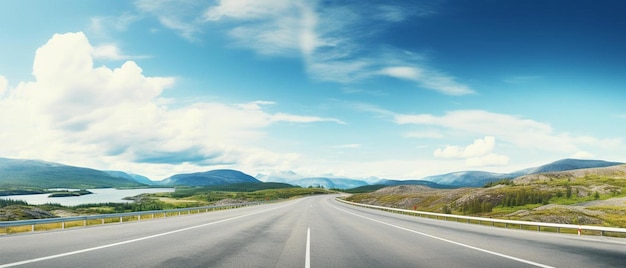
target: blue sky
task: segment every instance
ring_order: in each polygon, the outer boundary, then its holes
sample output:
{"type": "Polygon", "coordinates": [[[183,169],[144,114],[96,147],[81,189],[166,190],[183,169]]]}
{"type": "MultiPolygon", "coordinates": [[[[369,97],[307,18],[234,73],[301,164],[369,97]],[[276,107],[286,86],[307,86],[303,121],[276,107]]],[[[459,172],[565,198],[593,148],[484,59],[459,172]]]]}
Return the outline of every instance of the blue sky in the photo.
{"type": "Polygon", "coordinates": [[[626,162],[626,34],[625,3],[619,1],[359,1],[236,0],[226,1],[8,1],[3,1],[0,14],[0,92],[0,157],[37,159],[102,169],[113,169],[142,174],[156,181],[177,173],[226,168],[238,169],[252,175],[293,171],[303,176],[329,175],[356,178],[377,177],[399,179],[417,179],[431,175],[464,170],[508,172],[565,158],[599,159],[626,162]]]}

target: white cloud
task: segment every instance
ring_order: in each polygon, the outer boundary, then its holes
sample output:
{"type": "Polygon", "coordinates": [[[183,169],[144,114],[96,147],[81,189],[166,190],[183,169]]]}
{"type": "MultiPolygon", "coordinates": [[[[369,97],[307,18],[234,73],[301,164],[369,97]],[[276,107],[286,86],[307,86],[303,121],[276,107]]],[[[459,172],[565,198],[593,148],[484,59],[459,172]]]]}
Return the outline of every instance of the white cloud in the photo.
{"type": "Polygon", "coordinates": [[[478,110],[460,110],[447,112],[445,115],[439,116],[428,114],[417,114],[413,115],[399,114],[394,114],[394,121],[398,124],[411,124],[437,127],[449,133],[460,133],[464,135],[480,135],[497,136],[499,140],[511,146],[528,151],[535,151],[552,152],[562,154],[572,154],[587,148],[602,148],[610,150],[615,150],[624,146],[623,140],[619,138],[600,139],[587,136],[577,136],[567,133],[558,133],[548,124],[512,115],[494,113],[478,110]]]}
{"type": "Polygon", "coordinates": [[[571,156],[571,158],[580,159],[592,159],[594,156],[594,154],[584,151],[579,151],[577,152],[571,156]]]}
{"type": "Polygon", "coordinates": [[[217,21],[224,18],[243,19],[255,20],[256,19],[265,19],[268,17],[278,13],[282,13],[289,10],[297,1],[285,0],[220,0],[217,6],[212,7],[207,10],[205,14],[205,18],[210,21],[217,21]]]}
{"type": "Polygon", "coordinates": [[[338,145],[332,146],[332,148],[343,149],[356,149],[361,147],[363,145],[359,144],[341,144],[343,145],[338,145]]]}
{"type": "Polygon", "coordinates": [[[0,75],[0,99],[8,89],[8,81],[5,77],[0,75]]]}
{"type": "Polygon", "coordinates": [[[419,81],[422,76],[422,71],[418,69],[413,67],[400,66],[398,67],[387,67],[380,71],[381,74],[390,76],[402,79],[410,80],[419,81]]]}
{"type": "Polygon", "coordinates": [[[469,167],[500,166],[507,165],[510,157],[493,153],[495,146],[495,137],[491,136],[487,136],[482,139],[477,139],[471,144],[464,147],[454,146],[447,146],[443,149],[439,148],[434,151],[433,155],[438,158],[451,159],[465,159],[465,165],[469,167]]]}
{"type": "Polygon", "coordinates": [[[34,81],[20,83],[6,96],[0,99],[0,129],[9,130],[0,132],[0,151],[7,157],[32,158],[105,169],[119,167],[158,179],[163,178],[183,166],[189,171],[209,165],[217,167],[237,165],[238,169],[245,170],[260,166],[291,167],[301,156],[287,152],[274,152],[257,146],[266,134],[262,130],[276,122],[310,123],[323,121],[341,123],[338,119],[280,113],[270,113],[263,110],[264,106],[274,104],[270,101],[259,101],[243,104],[227,104],[211,102],[195,102],[172,109],[164,105],[161,95],[165,89],[175,84],[175,78],[145,76],[142,69],[133,61],[127,61],[119,67],[112,69],[105,66],[93,68],[93,48],[83,33],[55,34],[45,45],[37,50],[33,66],[34,81]]]}
{"type": "Polygon", "coordinates": [[[471,144],[465,147],[453,146],[447,146],[443,149],[439,148],[434,151],[434,156],[440,158],[467,158],[484,156],[492,152],[495,146],[495,138],[492,136],[487,136],[483,139],[477,139],[471,144]]]}
{"type": "Polygon", "coordinates": [[[142,13],[149,14],[157,18],[161,25],[176,32],[185,39],[193,41],[197,40],[197,34],[201,32],[203,22],[201,19],[207,6],[207,3],[203,1],[187,0],[161,0],[157,1],[149,0],[135,0],[135,5],[142,13]]]}
{"type": "Polygon", "coordinates": [[[422,87],[440,92],[444,94],[457,96],[460,95],[473,94],[475,92],[465,85],[456,82],[454,77],[449,76],[440,72],[431,70],[426,70],[418,67],[400,66],[396,66],[394,67],[387,67],[378,72],[382,75],[385,75],[397,78],[417,82],[422,87]]]}
{"type": "Polygon", "coordinates": [[[94,59],[115,60],[119,60],[138,59],[147,58],[147,56],[137,56],[125,55],[116,44],[106,44],[93,47],[92,55],[94,59]]]}
{"type": "Polygon", "coordinates": [[[274,122],[287,122],[302,123],[325,122],[332,122],[340,124],[346,124],[346,123],[338,119],[332,118],[325,118],[313,116],[307,116],[293,115],[281,113],[278,113],[271,116],[271,121],[274,122]]]}
{"type": "Polygon", "coordinates": [[[389,4],[377,6],[373,12],[370,6],[354,3],[349,4],[327,3],[322,8],[309,1],[235,0],[231,1],[219,1],[215,6],[208,8],[204,16],[205,20],[209,22],[225,21],[234,23],[229,33],[238,46],[252,49],[260,54],[293,57],[302,57],[308,74],[319,80],[343,83],[349,83],[380,75],[416,82],[418,86],[450,95],[463,95],[475,93],[470,87],[456,81],[454,77],[429,67],[414,54],[387,47],[383,48],[362,44],[362,38],[375,34],[392,23],[402,21],[411,16],[424,16],[434,13],[428,8],[420,8],[415,5],[389,4]],[[371,18],[382,20],[372,24],[371,18]]]}

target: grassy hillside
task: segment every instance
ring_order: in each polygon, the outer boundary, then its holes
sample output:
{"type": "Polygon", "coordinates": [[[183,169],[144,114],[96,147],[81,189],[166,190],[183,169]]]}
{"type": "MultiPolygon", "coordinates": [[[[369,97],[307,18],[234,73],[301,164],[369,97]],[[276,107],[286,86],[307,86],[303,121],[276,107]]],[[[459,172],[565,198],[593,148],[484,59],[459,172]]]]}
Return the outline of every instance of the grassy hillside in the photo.
{"type": "Polygon", "coordinates": [[[483,188],[465,188],[445,190],[418,186],[403,186],[387,187],[371,193],[356,194],[347,199],[351,201],[385,206],[444,213],[462,214],[519,220],[626,227],[626,165],[608,167],[546,173],[523,176],[515,179],[492,183],[483,188]]]}

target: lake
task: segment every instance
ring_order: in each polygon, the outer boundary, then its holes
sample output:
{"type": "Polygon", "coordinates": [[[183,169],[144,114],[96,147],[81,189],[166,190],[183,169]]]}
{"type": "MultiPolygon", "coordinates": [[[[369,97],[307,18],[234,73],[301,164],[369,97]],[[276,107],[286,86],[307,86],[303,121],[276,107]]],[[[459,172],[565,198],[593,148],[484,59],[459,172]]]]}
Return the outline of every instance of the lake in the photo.
{"type": "Polygon", "coordinates": [[[155,188],[133,189],[122,189],[106,188],[104,189],[87,189],[94,194],[71,197],[57,197],[49,198],[47,194],[14,195],[5,196],[1,196],[0,199],[22,200],[32,205],[39,205],[49,203],[57,203],[66,206],[72,206],[90,203],[105,203],[109,202],[122,203],[134,202],[130,200],[122,200],[126,197],[130,197],[145,193],[173,192],[175,188],[155,188]]]}

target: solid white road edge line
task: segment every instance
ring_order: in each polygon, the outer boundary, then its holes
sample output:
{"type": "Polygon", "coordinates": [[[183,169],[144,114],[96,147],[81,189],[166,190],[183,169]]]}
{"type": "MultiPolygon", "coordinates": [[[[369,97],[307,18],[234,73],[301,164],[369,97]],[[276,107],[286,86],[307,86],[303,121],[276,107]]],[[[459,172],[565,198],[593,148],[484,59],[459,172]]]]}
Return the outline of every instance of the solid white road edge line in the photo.
{"type": "Polygon", "coordinates": [[[288,204],[286,205],[256,212],[216,221],[194,226],[189,227],[167,232],[139,238],[95,247],[79,250],[64,253],[42,257],[33,259],[10,263],[4,264],[0,264],[0,268],[3,268],[17,266],[47,260],[78,254],[122,245],[140,241],[154,238],[173,234],[190,230],[225,222],[242,218],[282,208],[293,204],[288,204]]]}
{"type": "Polygon", "coordinates": [[[388,223],[367,217],[358,214],[330,205],[332,207],[336,209],[352,215],[385,225],[402,230],[410,232],[431,238],[460,246],[479,251],[489,254],[509,259],[528,264],[539,267],[546,268],[555,268],[552,266],[546,265],[539,263],[515,257],[492,251],[476,247],[458,242],[435,236],[417,231],[399,226],[388,223]]]}
{"type": "Polygon", "coordinates": [[[308,228],[307,231],[306,251],[305,258],[305,268],[310,268],[310,228],[308,228]]]}

